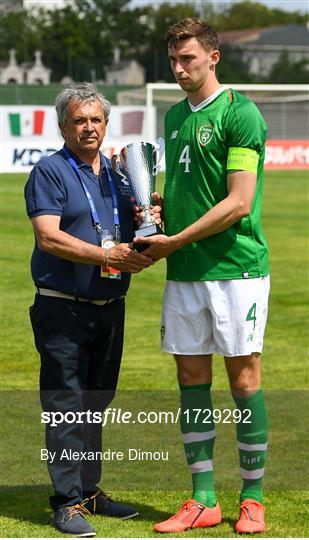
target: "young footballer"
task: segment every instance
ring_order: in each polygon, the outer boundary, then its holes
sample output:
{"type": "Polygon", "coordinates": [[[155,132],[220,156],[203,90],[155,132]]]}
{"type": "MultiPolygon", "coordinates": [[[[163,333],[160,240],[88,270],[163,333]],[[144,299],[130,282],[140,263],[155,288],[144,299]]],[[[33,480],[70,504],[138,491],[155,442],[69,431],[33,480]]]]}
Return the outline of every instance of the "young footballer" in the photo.
{"type": "Polygon", "coordinates": [[[212,380],[212,355],[217,352],[223,356],[235,406],[243,416],[236,427],[242,485],[240,496],[240,515],[235,527],[238,533],[264,532],[265,528],[262,490],[267,442],[267,416],[261,384],[260,365],[267,314],[269,289],[269,273],[268,250],[261,223],[264,151],[267,127],[257,107],[247,98],[219,83],[216,76],[216,67],[220,59],[217,34],[207,22],[199,19],[185,19],[172,26],[167,33],[168,54],[175,78],[188,97],[171,108],[165,118],[166,164],[166,179],[164,195],[165,234],[147,238],[150,247],[143,253],[155,259],[167,257],[167,280],[163,306],[162,337],[163,350],[172,353],[176,359],[182,411],[180,425],[187,460],[192,476],[193,494],[171,518],[155,526],[156,532],[177,533],[191,528],[212,526],[221,523],[221,513],[215,490],[213,466],[213,451],[215,439],[215,423],[204,423],[203,413],[197,416],[193,411],[212,410],[211,388],[212,380]]]}

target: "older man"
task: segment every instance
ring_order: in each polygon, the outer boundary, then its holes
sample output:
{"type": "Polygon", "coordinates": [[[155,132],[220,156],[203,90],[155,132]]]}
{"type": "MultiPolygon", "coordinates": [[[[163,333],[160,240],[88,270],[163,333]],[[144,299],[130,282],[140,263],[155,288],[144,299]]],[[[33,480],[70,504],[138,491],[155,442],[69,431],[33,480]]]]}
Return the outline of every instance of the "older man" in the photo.
{"type": "MultiPolygon", "coordinates": [[[[25,188],[27,211],[34,229],[35,243],[31,264],[33,280],[36,288],[35,300],[30,312],[36,346],[41,358],[40,386],[43,411],[81,413],[103,410],[113,398],[117,382],[123,344],[125,296],[129,286],[131,273],[137,273],[153,264],[153,259],[133,250],[130,244],[134,228],[134,211],[129,187],[111,168],[109,161],[99,150],[105,135],[110,109],[110,105],[91,83],[72,85],[57,96],[56,105],[59,124],[65,143],[60,151],[40,161],[33,169],[25,188]]],[[[84,518],[84,514],[94,513],[126,519],[138,515],[134,508],[112,501],[98,487],[101,475],[101,461],[84,459],[83,455],[101,450],[102,425],[88,415],[82,423],[62,423],[53,428],[48,423],[46,431],[46,445],[51,457],[48,466],[55,493],[50,499],[54,514],[54,524],[61,532],[82,536],[95,536],[95,531],[84,518]],[[70,460],[65,450],[77,451],[82,459],[70,460]]]]}

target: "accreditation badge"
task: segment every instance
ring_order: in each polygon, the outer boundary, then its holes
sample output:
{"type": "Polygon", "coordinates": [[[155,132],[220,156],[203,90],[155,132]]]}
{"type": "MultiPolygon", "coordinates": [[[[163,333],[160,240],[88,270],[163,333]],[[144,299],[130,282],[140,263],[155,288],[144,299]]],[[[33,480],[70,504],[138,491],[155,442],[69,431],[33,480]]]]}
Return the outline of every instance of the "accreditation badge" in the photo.
{"type": "MultiPolygon", "coordinates": [[[[121,271],[117,269],[114,268],[108,264],[108,255],[106,259],[106,263],[101,266],[101,277],[105,278],[114,279],[121,279],[121,271]]],[[[112,236],[113,235],[108,234],[104,235],[105,230],[103,232],[101,242],[101,247],[108,250],[110,249],[119,243],[119,241],[114,240],[112,236]]]]}

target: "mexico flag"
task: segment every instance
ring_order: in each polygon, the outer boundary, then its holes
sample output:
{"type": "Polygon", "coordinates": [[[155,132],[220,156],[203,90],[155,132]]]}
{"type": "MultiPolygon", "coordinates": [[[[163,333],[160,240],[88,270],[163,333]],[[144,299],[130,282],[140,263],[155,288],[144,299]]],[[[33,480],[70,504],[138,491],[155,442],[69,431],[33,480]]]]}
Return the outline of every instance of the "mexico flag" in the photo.
{"type": "Polygon", "coordinates": [[[14,136],[23,136],[42,135],[43,131],[44,119],[45,112],[41,110],[35,110],[33,111],[24,111],[21,113],[9,113],[9,120],[11,135],[14,136]]]}

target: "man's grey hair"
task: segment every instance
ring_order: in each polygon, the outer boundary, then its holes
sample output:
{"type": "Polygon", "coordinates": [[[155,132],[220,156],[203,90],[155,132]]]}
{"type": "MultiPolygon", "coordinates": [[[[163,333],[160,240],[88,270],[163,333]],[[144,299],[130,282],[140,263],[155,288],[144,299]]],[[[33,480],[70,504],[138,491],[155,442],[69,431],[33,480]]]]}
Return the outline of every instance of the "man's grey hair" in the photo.
{"type": "Polygon", "coordinates": [[[110,111],[110,102],[99,92],[94,84],[86,82],[82,83],[73,83],[59,93],[56,99],[55,104],[59,125],[61,126],[65,124],[67,119],[67,110],[69,102],[73,100],[80,102],[90,103],[95,101],[99,101],[102,107],[106,123],[108,122],[110,111]]]}

